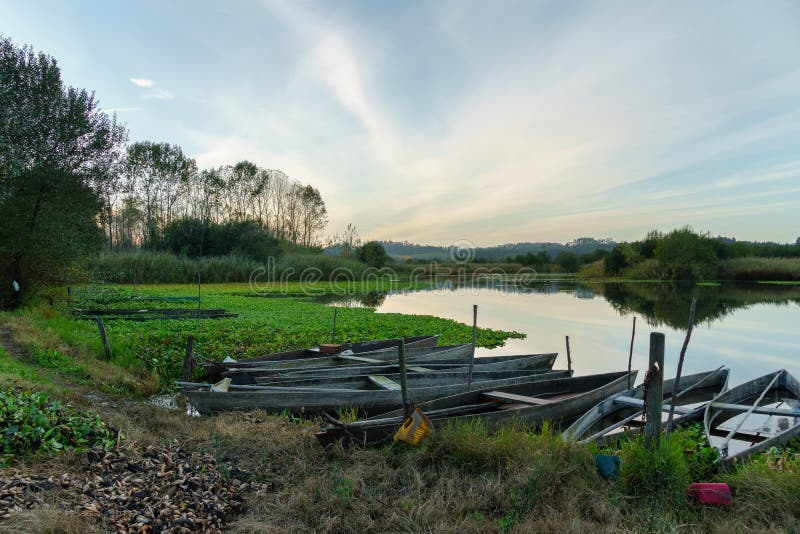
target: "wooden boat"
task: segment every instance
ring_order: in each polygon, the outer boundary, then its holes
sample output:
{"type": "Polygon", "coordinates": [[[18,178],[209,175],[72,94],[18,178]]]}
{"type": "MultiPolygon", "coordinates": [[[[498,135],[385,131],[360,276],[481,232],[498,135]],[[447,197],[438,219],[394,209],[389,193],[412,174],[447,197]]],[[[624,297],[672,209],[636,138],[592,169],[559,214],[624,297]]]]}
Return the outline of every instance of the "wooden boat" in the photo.
{"type": "MultiPolygon", "coordinates": [[[[644,424],[642,416],[643,410],[644,386],[640,385],[612,397],[605,399],[588,411],[563,432],[563,439],[583,442],[602,441],[621,434],[614,432],[629,426],[628,432],[640,432],[644,424]]],[[[673,427],[702,419],[706,404],[728,386],[729,369],[721,368],[714,371],[682,376],[679,383],[680,392],[674,396],[674,379],[665,380],[663,385],[664,399],[663,411],[665,415],[669,412],[670,404],[675,404],[673,427]]]]}
{"type": "MultiPolygon", "coordinates": [[[[212,382],[220,379],[224,371],[259,366],[269,366],[271,362],[282,362],[318,359],[325,356],[318,346],[309,348],[277,353],[231,362],[218,362],[204,366],[206,375],[212,382]]],[[[398,348],[398,339],[385,339],[343,344],[338,355],[362,356],[385,361],[397,358],[398,348]]],[[[439,335],[404,337],[406,350],[437,347],[439,335]]]]}
{"type": "MultiPolygon", "coordinates": [[[[260,378],[257,384],[267,386],[307,388],[318,389],[370,389],[383,388],[382,384],[389,384],[393,382],[399,385],[401,379],[399,373],[357,375],[331,378],[327,377],[295,378],[278,378],[274,377],[260,378]]],[[[407,381],[409,389],[448,384],[464,384],[468,381],[469,367],[462,367],[457,369],[420,373],[407,374],[407,381]]],[[[527,376],[552,371],[549,367],[544,369],[534,370],[490,370],[474,369],[472,375],[472,381],[477,382],[527,376]]]]}
{"type": "MultiPolygon", "coordinates": [[[[366,366],[360,365],[342,365],[335,367],[315,368],[298,371],[283,372],[279,370],[239,373],[225,373],[224,376],[230,377],[235,384],[251,384],[274,385],[291,381],[314,379],[327,380],[335,384],[341,378],[368,375],[395,374],[399,372],[399,364],[390,364],[366,366]]],[[[474,365],[474,371],[511,371],[550,370],[558,354],[550,354],[538,354],[477,358],[474,365]]],[[[408,360],[407,371],[408,375],[467,372],[470,362],[468,358],[439,360],[436,353],[417,357],[413,357],[408,360]]]]}
{"type": "Polygon", "coordinates": [[[800,382],[785,370],[780,370],[744,383],[720,394],[711,401],[706,408],[704,418],[705,430],[710,443],[720,451],[719,462],[728,465],[754,454],[784,443],[800,435],[800,382]],[[768,416],[758,421],[759,429],[755,431],[742,429],[748,419],[753,423],[753,415],[768,416]],[[741,446],[732,446],[731,440],[736,440],[741,446]]]}
{"type": "MultiPolygon", "coordinates": [[[[231,378],[233,382],[243,384],[256,382],[253,377],[260,375],[272,375],[280,373],[320,368],[339,367],[369,364],[376,365],[396,362],[399,358],[398,352],[381,351],[358,356],[342,354],[297,360],[266,362],[257,366],[235,369],[223,372],[222,376],[231,378]]],[[[466,362],[471,358],[473,347],[469,344],[450,346],[406,349],[406,361],[410,364],[421,364],[444,360],[460,360],[466,362]]]]}
{"type": "MultiPolygon", "coordinates": [[[[470,391],[415,404],[435,424],[443,424],[447,421],[480,421],[490,427],[512,419],[535,423],[547,420],[557,424],[570,421],[601,400],[624,390],[628,382],[627,371],[569,378],[565,377],[543,381],[529,381],[501,386],[488,383],[475,384],[470,391]]],[[[403,408],[351,423],[329,425],[316,435],[321,444],[326,445],[337,442],[344,444],[375,444],[387,441],[404,421],[403,408]]],[[[635,379],[637,371],[631,371],[631,380],[635,379]]]]}
{"type": "MultiPolygon", "coordinates": [[[[347,389],[234,385],[226,392],[210,392],[210,385],[178,383],[183,393],[201,414],[235,410],[262,409],[270,411],[306,414],[329,411],[334,413],[341,408],[353,408],[368,414],[381,413],[402,405],[402,394],[398,382],[378,379],[370,385],[384,389],[347,389]]],[[[413,388],[412,377],[409,376],[409,396],[417,403],[462,392],[467,388],[464,380],[444,384],[413,388]]],[[[548,371],[529,375],[490,380],[480,383],[481,388],[494,388],[535,381],[543,381],[570,376],[571,371],[548,371]]],[[[477,384],[473,382],[472,387],[476,388],[477,384]]]]}

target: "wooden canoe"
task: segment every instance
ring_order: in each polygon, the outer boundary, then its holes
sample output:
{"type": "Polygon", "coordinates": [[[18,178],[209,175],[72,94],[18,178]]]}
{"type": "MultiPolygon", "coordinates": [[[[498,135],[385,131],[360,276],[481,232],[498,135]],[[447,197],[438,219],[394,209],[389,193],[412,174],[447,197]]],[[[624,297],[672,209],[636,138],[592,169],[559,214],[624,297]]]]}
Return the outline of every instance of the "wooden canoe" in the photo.
{"type": "MultiPolygon", "coordinates": [[[[289,412],[299,414],[326,412],[336,413],[340,408],[354,408],[361,412],[371,414],[384,412],[402,406],[402,392],[398,389],[351,389],[314,388],[234,385],[226,392],[213,392],[208,385],[195,384],[189,385],[179,384],[183,393],[201,414],[237,410],[260,409],[276,412],[289,412]]],[[[415,388],[409,387],[409,397],[416,402],[422,402],[460,392],[466,390],[466,383],[460,381],[455,383],[415,388]]],[[[528,376],[521,376],[491,380],[481,383],[481,387],[495,388],[534,381],[544,381],[571,375],[569,371],[550,371],[528,376]]]]}
{"type": "MultiPolygon", "coordinates": [[[[628,372],[616,372],[570,378],[566,377],[544,381],[529,381],[511,385],[497,386],[487,383],[473,384],[471,391],[416,404],[435,424],[444,424],[448,421],[470,422],[479,421],[491,427],[510,420],[520,420],[532,423],[537,423],[547,420],[559,425],[572,420],[601,400],[624,390],[628,382],[628,372]]],[[[389,440],[403,422],[403,409],[396,410],[344,425],[329,425],[316,435],[321,444],[326,445],[337,442],[344,444],[377,444],[389,440]]],[[[632,371],[632,380],[636,375],[636,371],[632,371]]]]}
{"type": "MultiPolygon", "coordinates": [[[[319,346],[310,348],[280,352],[233,362],[218,362],[205,366],[206,375],[212,381],[217,381],[225,370],[236,369],[262,365],[266,362],[313,359],[322,356],[319,346]]],[[[341,352],[359,355],[376,354],[376,358],[384,360],[396,359],[398,343],[396,339],[385,339],[342,344],[341,352]],[[390,353],[384,358],[379,358],[384,351],[390,353]]],[[[406,349],[424,348],[435,347],[438,343],[439,335],[404,337],[406,349]]]]}
{"type": "MultiPolygon", "coordinates": [[[[335,389],[386,389],[379,385],[377,377],[383,377],[399,385],[400,379],[400,373],[375,373],[364,375],[357,375],[331,378],[327,377],[307,378],[300,379],[294,378],[265,378],[257,382],[258,385],[285,387],[335,389]]],[[[407,373],[407,381],[409,389],[432,386],[451,384],[466,384],[469,372],[469,367],[462,367],[457,369],[418,373],[407,373]]],[[[545,369],[533,370],[526,369],[504,370],[492,370],[474,369],[472,375],[473,382],[528,376],[551,371],[549,367],[545,369]]]]}
{"type": "MultiPolygon", "coordinates": [[[[394,363],[398,360],[399,356],[396,348],[391,352],[385,350],[357,355],[341,354],[296,360],[286,360],[267,362],[263,362],[256,366],[233,369],[223,372],[221,376],[230,378],[237,384],[255,383],[254,376],[337,366],[350,366],[367,363],[376,364],[394,363]]],[[[443,360],[459,360],[467,362],[473,353],[471,344],[462,345],[413,348],[406,350],[406,359],[409,364],[420,364],[443,360]]]]}
{"type": "MultiPolygon", "coordinates": [[[[310,370],[295,373],[255,375],[252,383],[264,385],[279,385],[291,383],[304,387],[314,387],[318,384],[329,384],[333,387],[348,387],[346,380],[352,377],[372,375],[394,375],[399,373],[399,365],[394,364],[379,366],[344,366],[336,368],[327,368],[321,373],[310,370]],[[302,383],[300,381],[314,381],[302,383]]],[[[498,358],[482,358],[476,359],[473,372],[518,372],[551,370],[558,354],[537,354],[498,358]]],[[[414,359],[407,366],[407,372],[410,377],[419,375],[440,376],[447,374],[454,376],[458,373],[466,375],[469,368],[469,360],[445,360],[453,363],[439,364],[440,360],[426,361],[414,359]]],[[[235,383],[247,383],[238,381],[243,377],[236,376],[235,383]]]]}
{"type": "Polygon", "coordinates": [[[720,394],[711,401],[706,408],[704,418],[705,430],[710,443],[720,451],[719,462],[728,465],[744,459],[753,454],[765,451],[774,446],[783,444],[800,435],[800,382],[785,370],[780,370],[744,383],[720,394]],[[745,424],[749,421],[750,425],[757,424],[759,430],[746,429],[745,424]],[[754,415],[761,416],[759,421],[755,421],[754,415]],[[736,445],[732,444],[731,440],[736,440],[736,445]]]}
{"type": "MultiPolygon", "coordinates": [[[[641,385],[604,400],[588,411],[563,432],[563,439],[583,442],[602,441],[621,434],[615,432],[625,427],[629,428],[628,432],[640,432],[643,426],[642,407],[645,388],[641,385]]],[[[702,419],[706,403],[728,387],[729,369],[721,368],[714,371],[682,376],[679,383],[680,393],[674,398],[674,379],[665,380],[663,385],[664,399],[664,416],[669,412],[671,402],[675,404],[673,427],[702,419]]]]}

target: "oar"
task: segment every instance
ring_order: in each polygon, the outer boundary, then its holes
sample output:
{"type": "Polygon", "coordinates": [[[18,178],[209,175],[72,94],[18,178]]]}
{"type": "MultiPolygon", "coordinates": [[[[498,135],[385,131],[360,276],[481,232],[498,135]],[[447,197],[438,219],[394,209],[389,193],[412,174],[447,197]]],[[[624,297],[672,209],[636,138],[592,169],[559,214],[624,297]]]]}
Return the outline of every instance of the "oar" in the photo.
{"type": "Polygon", "coordinates": [[[727,456],[727,451],[729,442],[742,426],[747,418],[753,413],[769,391],[770,391],[779,378],[782,376],[782,372],[778,372],[767,387],[762,392],[756,401],[744,415],[734,429],[729,432],[719,449],[724,452],[723,456],[727,456]]]}

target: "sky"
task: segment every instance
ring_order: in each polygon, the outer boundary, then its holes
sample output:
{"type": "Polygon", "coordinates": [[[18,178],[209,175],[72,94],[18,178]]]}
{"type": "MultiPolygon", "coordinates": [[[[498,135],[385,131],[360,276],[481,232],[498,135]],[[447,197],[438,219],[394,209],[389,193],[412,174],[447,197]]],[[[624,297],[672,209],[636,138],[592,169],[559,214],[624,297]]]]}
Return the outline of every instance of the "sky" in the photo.
{"type": "Polygon", "coordinates": [[[793,242],[800,236],[800,1],[621,2],[453,1],[193,1],[81,2],[0,0],[0,33],[56,57],[67,84],[95,90],[101,106],[127,124],[130,140],[166,141],[180,146],[204,168],[250,160],[265,168],[278,169],[321,190],[330,215],[328,234],[339,233],[352,222],[363,239],[389,239],[441,245],[467,241],[479,246],[526,241],[568,241],[581,235],[633,241],[652,229],[667,230],[682,226],[741,239],[793,242]]]}

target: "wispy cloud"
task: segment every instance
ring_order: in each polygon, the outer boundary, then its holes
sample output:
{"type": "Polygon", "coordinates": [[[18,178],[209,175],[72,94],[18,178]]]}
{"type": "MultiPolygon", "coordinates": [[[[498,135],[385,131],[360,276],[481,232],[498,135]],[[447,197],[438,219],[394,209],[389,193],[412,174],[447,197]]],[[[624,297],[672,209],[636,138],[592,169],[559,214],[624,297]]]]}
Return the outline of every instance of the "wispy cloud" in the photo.
{"type": "Polygon", "coordinates": [[[106,108],[100,109],[100,111],[109,114],[124,112],[136,111],[140,109],[141,108],[135,107],[120,107],[116,108],[106,108]]]}
{"type": "Polygon", "coordinates": [[[143,95],[143,98],[148,99],[167,100],[171,100],[175,98],[175,94],[170,91],[156,87],[151,91],[143,95]]]}
{"type": "Polygon", "coordinates": [[[148,88],[153,87],[157,84],[154,80],[143,78],[129,78],[130,82],[135,85],[142,88],[148,88]]]}

